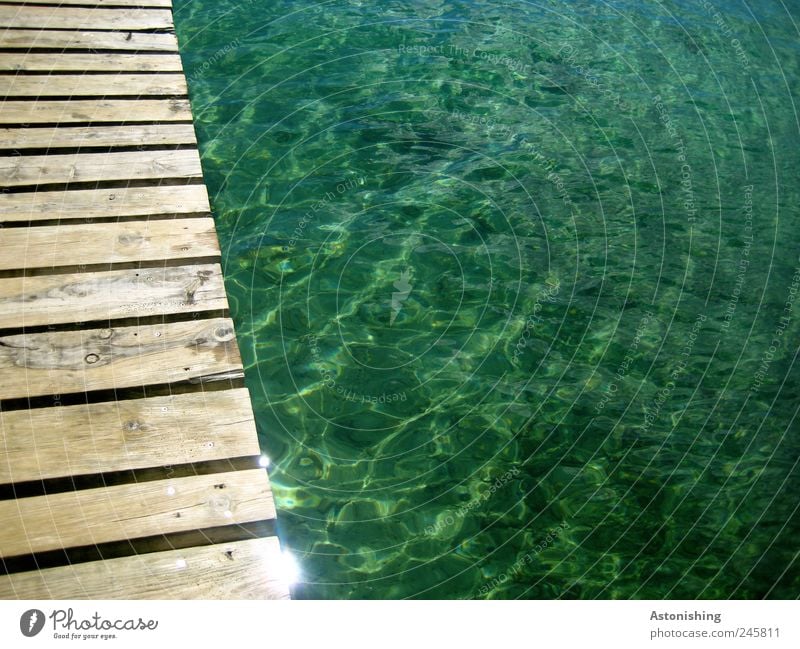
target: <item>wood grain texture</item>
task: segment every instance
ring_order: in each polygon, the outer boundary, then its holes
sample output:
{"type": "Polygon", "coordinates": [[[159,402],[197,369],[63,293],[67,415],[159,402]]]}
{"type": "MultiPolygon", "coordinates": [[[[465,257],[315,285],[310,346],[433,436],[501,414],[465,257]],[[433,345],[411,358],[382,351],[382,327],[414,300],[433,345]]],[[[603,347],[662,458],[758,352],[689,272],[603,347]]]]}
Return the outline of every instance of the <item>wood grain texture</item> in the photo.
{"type": "Polygon", "coordinates": [[[275,510],[266,471],[250,470],[187,477],[63,493],[0,502],[0,556],[8,557],[50,550],[95,544],[232,524],[275,519],[275,510]]]}
{"type": "Polygon", "coordinates": [[[0,270],[42,268],[91,264],[107,264],[137,261],[155,261],[175,259],[188,259],[220,256],[213,218],[188,218],[134,222],[111,222],[65,226],[45,226],[34,228],[14,228],[0,229],[0,270]]]}
{"type": "Polygon", "coordinates": [[[94,329],[78,331],[34,333],[0,337],[0,399],[53,394],[75,393],[95,390],[177,382],[216,374],[231,373],[242,375],[242,366],[231,320],[216,318],[207,320],[111,329],[94,329]]]}
{"type": "Polygon", "coordinates": [[[280,544],[276,536],[208,546],[153,553],[4,576],[0,576],[0,599],[136,599],[266,600],[289,599],[290,595],[284,575],[280,544]]]}
{"type": "Polygon", "coordinates": [[[61,53],[56,56],[52,54],[21,53],[0,53],[0,72],[66,71],[131,72],[181,72],[182,68],[180,56],[176,54],[158,54],[80,53],[61,53]]]}
{"type": "Polygon", "coordinates": [[[74,219],[108,217],[203,213],[210,211],[207,191],[204,185],[186,185],[182,186],[160,185],[152,187],[141,187],[89,190],[71,190],[6,194],[0,193],[0,222],[38,221],[56,219],[74,219]]]}
{"type": "Polygon", "coordinates": [[[23,5],[27,4],[42,5],[89,5],[103,7],[109,6],[126,7],[172,7],[172,0],[0,0],[0,4],[12,4],[23,5]]]}
{"type": "Polygon", "coordinates": [[[0,483],[15,483],[66,476],[74,476],[258,455],[259,448],[249,394],[246,388],[69,406],[12,411],[0,414],[0,483]]]}
{"type": "Polygon", "coordinates": [[[128,30],[169,29],[173,28],[172,12],[168,9],[116,9],[24,6],[0,5],[0,27],[23,28],[75,29],[128,30]]]}
{"type": "MultiPolygon", "coordinates": [[[[210,212],[206,187],[184,183],[202,177],[198,150],[165,150],[197,143],[175,34],[145,32],[172,28],[171,0],[0,0],[0,99],[0,125],[0,187],[16,189],[0,195],[0,222],[30,223],[28,227],[0,228],[0,271],[34,271],[23,277],[0,277],[0,328],[51,327],[48,331],[0,336],[0,400],[118,390],[165,383],[196,383],[244,376],[231,319],[215,318],[150,325],[98,328],[88,322],[217,311],[228,307],[220,265],[200,262],[220,255],[213,219],[193,216],[210,212]],[[159,150],[67,154],[65,150],[140,145],[163,147],[159,150]],[[112,189],[75,189],[76,183],[125,182],[149,186],[112,189]],[[139,262],[179,261],[184,265],[137,269],[139,262]],[[50,184],[67,186],[59,191],[29,191],[50,184]],[[143,217],[137,221],[113,222],[115,217],[143,217]],[[71,324],[70,331],[54,331],[52,326],[71,324]],[[149,219],[181,214],[187,219],[149,219]]],[[[0,485],[136,470],[139,482],[0,501],[0,558],[211,528],[275,519],[276,514],[267,473],[256,469],[147,481],[153,468],[258,455],[259,444],[247,389],[225,389],[95,403],[0,411],[0,485]]],[[[279,541],[271,537],[133,556],[0,577],[0,598],[289,599],[279,541]]],[[[131,393],[109,392],[119,398],[131,393]]]]}
{"type": "Polygon", "coordinates": [[[184,266],[22,277],[0,278],[0,328],[27,327],[181,313],[223,310],[228,306],[220,266],[216,264],[184,266]]]}
{"type": "Polygon", "coordinates": [[[0,186],[10,187],[54,183],[62,183],[127,180],[196,178],[203,177],[198,150],[157,150],[126,152],[60,154],[0,157],[0,186]]]}
{"type": "Polygon", "coordinates": [[[66,127],[38,127],[10,129],[0,129],[0,147],[10,150],[19,150],[41,148],[119,146],[197,144],[192,124],[105,126],[83,127],[78,126],[66,127]]]}
{"type": "Polygon", "coordinates": [[[136,99],[126,100],[78,100],[4,101],[0,113],[0,124],[11,125],[20,125],[50,123],[63,124],[71,123],[112,122],[127,122],[191,121],[192,117],[188,100],[180,99],[146,100],[136,99]]]}
{"type": "Polygon", "coordinates": [[[141,52],[155,51],[178,52],[178,46],[176,36],[170,33],[106,32],[61,30],[17,29],[2,29],[0,33],[0,48],[28,50],[32,48],[65,49],[126,50],[141,52]]]}
{"type": "Polygon", "coordinates": [[[114,96],[149,96],[153,95],[176,96],[186,96],[187,86],[183,74],[103,74],[85,75],[81,74],[71,75],[19,75],[0,75],[0,97],[47,97],[114,96]]]}

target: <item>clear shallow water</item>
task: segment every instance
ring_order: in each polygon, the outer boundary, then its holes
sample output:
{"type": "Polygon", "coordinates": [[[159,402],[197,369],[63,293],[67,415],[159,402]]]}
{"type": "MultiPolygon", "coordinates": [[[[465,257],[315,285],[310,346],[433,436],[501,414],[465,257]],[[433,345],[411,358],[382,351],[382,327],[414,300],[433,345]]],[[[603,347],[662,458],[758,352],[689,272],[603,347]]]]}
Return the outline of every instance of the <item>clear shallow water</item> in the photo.
{"type": "Polygon", "coordinates": [[[177,0],[175,14],[208,183],[220,233],[227,283],[264,447],[271,457],[282,542],[299,560],[303,574],[294,596],[329,598],[625,598],[796,597],[800,594],[798,372],[800,169],[798,114],[799,11],[779,2],[593,2],[342,1],[322,2],[177,0]]]}

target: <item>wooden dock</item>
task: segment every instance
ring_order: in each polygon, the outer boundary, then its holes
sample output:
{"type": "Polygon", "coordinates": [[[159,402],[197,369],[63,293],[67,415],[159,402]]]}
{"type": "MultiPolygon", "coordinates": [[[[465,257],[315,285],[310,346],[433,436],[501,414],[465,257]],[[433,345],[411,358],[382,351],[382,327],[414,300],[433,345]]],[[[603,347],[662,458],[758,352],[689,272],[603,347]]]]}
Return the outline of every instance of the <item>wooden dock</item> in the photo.
{"type": "Polygon", "coordinates": [[[0,0],[0,283],[0,599],[289,598],[275,528],[276,513],[258,439],[219,264],[220,251],[202,173],[169,0],[0,0]]]}

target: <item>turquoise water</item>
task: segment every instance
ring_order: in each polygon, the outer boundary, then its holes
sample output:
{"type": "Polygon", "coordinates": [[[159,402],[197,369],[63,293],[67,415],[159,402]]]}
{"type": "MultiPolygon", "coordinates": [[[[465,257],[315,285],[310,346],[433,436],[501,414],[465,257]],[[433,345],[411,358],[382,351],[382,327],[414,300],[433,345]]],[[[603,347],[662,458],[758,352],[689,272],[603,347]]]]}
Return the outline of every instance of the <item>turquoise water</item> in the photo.
{"type": "Polygon", "coordinates": [[[336,0],[318,3],[272,0],[177,0],[175,14],[206,174],[222,244],[227,286],[277,500],[281,541],[301,565],[296,598],[793,598],[800,595],[800,428],[797,423],[800,262],[799,9],[773,0],[680,2],[472,2],[464,0],[336,0]]]}

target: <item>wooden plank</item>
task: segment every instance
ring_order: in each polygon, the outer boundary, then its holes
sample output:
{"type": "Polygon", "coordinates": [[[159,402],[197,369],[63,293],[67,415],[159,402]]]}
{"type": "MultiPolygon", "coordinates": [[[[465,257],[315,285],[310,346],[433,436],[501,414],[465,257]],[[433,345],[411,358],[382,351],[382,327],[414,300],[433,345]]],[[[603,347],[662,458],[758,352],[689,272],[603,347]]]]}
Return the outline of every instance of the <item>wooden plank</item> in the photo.
{"type": "Polygon", "coordinates": [[[192,117],[188,99],[166,99],[164,100],[112,100],[24,101],[4,101],[0,113],[0,124],[19,125],[50,123],[64,124],[69,123],[113,122],[162,121],[190,121],[192,117]]]}
{"type": "Polygon", "coordinates": [[[0,222],[39,221],[43,220],[138,216],[170,214],[204,213],[210,211],[207,191],[204,185],[187,185],[183,186],[161,185],[152,187],[136,187],[94,190],[71,190],[6,194],[0,193],[0,222]]]}
{"type": "Polygon", "coordinates": [[[242,367],[231,320],[216,319],[109,329],[23,334],[0,337],[0,399],[53,394],[77,393],[86,391],[167,383],[229,373],[241,374],[242,367]]]}
{"type": "Polygon", "coordinates": [[[0,229],[0,270],[25,269],[97,264],[109,264],[142,261],[157,261],[173,259],[195,259],[220,256],[213,218],[187,218],[179,219],[96,223],[65,226],[45,226],[33,228],[12,228],[0,229]]]}
{"type": "Polygon", "coordinates": [[[0,447],[3,459],[0,463],[0,483],[15,483],[59,477],[92,474],[258,455],[260,451],[248,392],[245,388],[81,405],[0,412],[0,447]]]}
{"type": "Polygon", "coordinates": [[[0,128],[0,148],[11,150],[20,150],[36,148],[81,147],[159,145],[196,144],[194,129],[191,124],[163,125],[97,126],[91,127],[52,127],[5,129],[0,128]]]}
{"type": "Polygon", "coordinates": [[[0,27],[27,28],[125,30],[168,29],[173,28],[172,12],[167,9],[111,9],[58,7],[14,6],[0,5],[0,27]]]}
{"type": "Polygon", "coordinates": [[[42,5],[90,5],[103,7],[106,6],[131,7],[172,7],[172,0],[0,0],[0,4],[12,4],[23,5],[27,4],[42,5]]]}
{"type": "Polygon", "coordinates": [[[0,48],[19,48],[27,50],[33,48],[64,49],[125,50],[138,51],[163,51],[178,52],[177,37],[171,33],[104,32],[90,31],[18,29],[0,30],[0,48]]]}
{"type": "Polygon", "coordinates": [[[0,502],[0,556],[8,557],[64,548],[89,545],[232,524],[275,519],[275,510],[266,471],[255,469],[249,470],[145,482],[5,501],[0,502]]]}
{"type": "Polygon", "coordinates": [[[161,552],[74,565],[0,577],[0,597],[4,599],[148,599],[266,600],[289,599],[289,589],[284,576],[285,570],[277,537],[267,537],[201,547],[161,552]]]}
{"type": "Polygon", "coordinates": [[[80,153],[56,155],[44,155],[0,157],[0,186],[10,187],[42,184],[126,180],[202,178],[202,170],[198,151],[194,149],[97,153],[80,153]]]}
{"type": "Polygon", "coordinates": [[[0,53],[0,72],[14,71],[18,72],[49,71],[152,72],[181,72],[182,68],[180,56],[176,54],[160,54],[154,53],[140,54],[100,53],[61,53],[56,56],[49,53],[45,54],[27,53],[23,56],[17,53],[0,53]]]}
{"type": "Polygon", "coordinates": [[[14,96],[43,98],[49,97],[112,96],[141,96],[156,95],[185,96],[188,88],[183,74],[121,74],[99,75],[0,75],[0,97],[14,96]]]}
{"type": "Polygon", "coordinates": [[[266,600],[289,599],[290,595],[285,578],[280,546],[277,536],[208,546],[167,551],[15,574],[0,577],[0,598],[36,600],[53,599],[147,599],[266,600]]]}
{"type": "Polygon", "coordinates": [[[27,277],[0,278],[0,328],[27,327],[180,313],[224,310],[228,307],[220,266],[216,264],[183,266],[27,277]]]}

